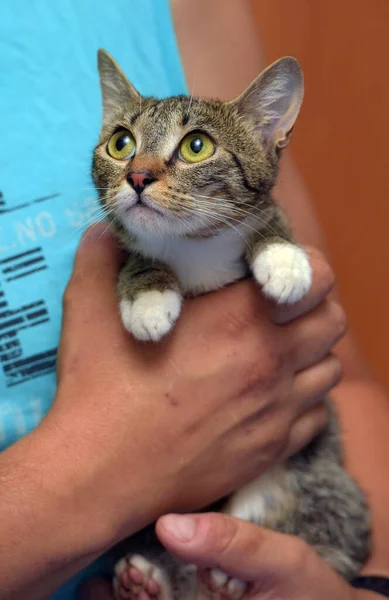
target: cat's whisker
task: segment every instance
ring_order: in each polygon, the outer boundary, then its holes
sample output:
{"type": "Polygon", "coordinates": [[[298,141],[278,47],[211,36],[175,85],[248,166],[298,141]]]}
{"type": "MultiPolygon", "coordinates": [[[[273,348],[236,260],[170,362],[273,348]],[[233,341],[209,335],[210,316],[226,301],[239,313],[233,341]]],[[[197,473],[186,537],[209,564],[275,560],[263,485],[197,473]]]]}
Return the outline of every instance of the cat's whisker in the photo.
{"type": "MultiPolygon", "coordinates": [[[[209,203],[202,203],[200,207],[198,204],[194,207],[188,208],[185,202],[179,204],[180,208],[184,209],[189,216],[193,216],[194,212],[201,213],[211,218],[216,219],[220,222],[222,222],[232,228],[239,232],[240,236],[244,234],[233,226],[230,220],[249,229],[258,235],[265,239],[265,237],[261,231],[253,227],[241,219],[237,219],[230,215],[223,215],[223,216],[215,214],[215,207],[209,203]]],[[[244,216],[254,216],[248,212],[243,211],[244,216]]],[[[234,207],[229,206],[225,206],[232,211],[234,210],[234,207]]],[[[246,235],[244,238],[247,241],[246,235]]]]}
{"type": "Polygon", "coordinates": [[[109,221],[106,228],[103,231],[99,237],[100,240],[104,235],[106,235],[108,231],[109,231],[112,226],[112,223],[113,222],[109,221]]]}
{"type": "MultiPolygon", "coordinates": [[[[231,206],[231,204],[219,204],[219,206],[227,209],[231,212],[236,215],[241,215],[247,218],[256,219],[260,221],[263,225],[262,229],[266,228],[271,230],[274,234],[278,236],[279,232],[272,228],[268,221],[264,220],[258,215],[251,211],[245,210],[238,207],[231,206]]],[[[253,231],[261,235],[261,231],[253,227],[242,219],[241,220],[237,220],[243,224],[243,225],[249,228],[253,231]]],[[[212,208],[214,211],[215,209],[214,205],[212,208]]],[[[227,218],[233,218],[228,216],[227,216],[227,218]]],[[[213,206],[208,204],[209,207],[213,206]]]]}
{"type": "Polygon", "coordinates": [[[91,215],[79,226],[72,231],[70,235],[72,238],[76,236],[81,235],[90,227],[92,227],[98,223],[104,222],[105,218],[109,216],[113,211],[113,209],[106,209],[103,206],[100,211],[96,214],[91,215]]]}
{"type": "MultiPolygon", "coordinates": [[[[244,210],[239,206],[235,206],[232,201],[224,198],[208,196],[196,194],[192,193],[193,194],[188,194],[188,196],[205,199],[214,200],[216,201],[218,205],[225,206],[237,210],[244,210]]],[[[240,201],[239,204],[250,207],[250,214],[252,210],[253,211],[258,210],[264,213],[267,213],[260,206],[249,203],[245,201],[240,201]]]]}
{"type": "MultiPolygon", "coordinates": [[[[216,220],[217,222],[225,224],[227,227],[231,227],[233,229],[247,242],[247,237],[236,227],[231,223],[226,220],[223,216],[215,214],[214,212],[208,210],[201,207],[195,207],[194,209],[188,210],[188,215],[192,216],[196,214],[206,218],[206,221],[212,220],[216,220]]],[[[232,219],[235,221],[240,224],[240,222],[236,219],[232,219]]]]}
{"type": "MultiPolygon", "coordinates": [[[[221,201],[226,202],[228,207],[237,212],[240,212],[241,214],[245,214],[245,211],[239,207],[231,205],[231,201],[221,198],[202,195],[194,194],[190,194],[194,197],[208,199],[217,201],[219,205],[221,201]]],[[[265,227],[272,231],[277,237],[280,233],[272,227],[269,222],[263,219],[258,215],[254,216],[263,223],[265,227]]],[[[254,210],[260,210],[261,212],[265,212],[259,206],[251,205],[247,205],[254,210]]],[[[252,216],[254,214],[248,211],[247,210],[246,214],[252,216]]],[[[246,204],[248,203],[243,203],[246,204]]]]}
{"type": "Polygon", "coordinates": [[[189,117],[191,106],[193,101],[194,91],[196,83],[197,75],[197,68],[196,71],[194,75],[193,83],[191,93],[188,107],[187,111],[186,116],[189,117]]]}

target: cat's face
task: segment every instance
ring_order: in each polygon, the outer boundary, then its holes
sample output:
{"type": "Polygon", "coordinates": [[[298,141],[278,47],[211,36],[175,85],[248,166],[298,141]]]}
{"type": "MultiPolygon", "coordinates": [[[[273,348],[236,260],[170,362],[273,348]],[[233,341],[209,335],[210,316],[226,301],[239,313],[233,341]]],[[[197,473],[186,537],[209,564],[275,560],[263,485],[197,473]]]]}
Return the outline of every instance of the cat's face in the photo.
{"type": "Polygon", "coordinates": [[[233,102],[200,99],[181,96],[159,101],[153,98],[142,98],[131,85],[114,61],[105,52],[99,51],[99,65],[103,95],[104,115],[101,136],[94,153],[93,176],[106,212],[132,234],[194,237],[209,236],[226,227],[237,227],[249,216],[260,219],[261,208],[269,202],[268,193],[275,181],[279,153],[278,149],[286,144],[302,101],[302,75],[295,59],[283,59],[262,74],[243,95],[233,102]]]}

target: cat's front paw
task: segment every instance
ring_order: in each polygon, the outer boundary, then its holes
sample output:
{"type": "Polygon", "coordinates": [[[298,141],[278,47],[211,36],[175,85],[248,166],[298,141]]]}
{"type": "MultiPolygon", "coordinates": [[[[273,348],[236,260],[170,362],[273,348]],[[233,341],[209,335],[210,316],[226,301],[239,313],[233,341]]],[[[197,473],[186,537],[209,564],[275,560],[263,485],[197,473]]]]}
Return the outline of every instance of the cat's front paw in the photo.
{"type": "Polygon", "coordinates": [[[123,299],[120,303],[120,310],[123,324],[126,329],[139,340],[146,341],[158,341],[171,330],[180,313],[182,302],[182,296],[178,292],[170,290],[166,290],[162,292],[153,290],[141,293],[132,301],[123,299]]]}
{"type": "Polygon", "coordinates": [[[205,570],[199,574],[200,582],[201,580],[199,597],[204,598],[209,598],[213,600],[241,600],[245,593],[248,587],[246,582],[230,577],[223,571],[216,568],[205,570]]]}
{"type": "Polygon", "coordinates": [[[116,600],[123,600],[127,599],[136,600],[172,600],[173,597],[170,583],[166,574],[161,568],[155,565],[140,555],[128,555],[119,561],[115,567],[115,573],[113,583],[113,587],[116,600]]]}
{"type": "Polygon", "coordinates": [[[252,265],[254,277],[261,286],[264,294],[279,303],[295,303],[304,297],[310,289],[312,278],[311,267],[307,255],[303,249],[293,243],[275,243],[267,245],[255,258],[252,265]]]}

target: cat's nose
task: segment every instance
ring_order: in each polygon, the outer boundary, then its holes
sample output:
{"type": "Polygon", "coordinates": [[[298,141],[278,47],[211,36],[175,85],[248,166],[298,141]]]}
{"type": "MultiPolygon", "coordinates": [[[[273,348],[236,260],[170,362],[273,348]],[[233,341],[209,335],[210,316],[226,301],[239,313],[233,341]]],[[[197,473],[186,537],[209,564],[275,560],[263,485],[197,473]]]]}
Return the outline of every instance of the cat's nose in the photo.
{"type": "Polygon", "coordinates": [[[157,180],[150,171],[142,171],[140,172],[129,172],[127,176],[127,182],[131,185],[139,196],[146,186],[157,180]]]}

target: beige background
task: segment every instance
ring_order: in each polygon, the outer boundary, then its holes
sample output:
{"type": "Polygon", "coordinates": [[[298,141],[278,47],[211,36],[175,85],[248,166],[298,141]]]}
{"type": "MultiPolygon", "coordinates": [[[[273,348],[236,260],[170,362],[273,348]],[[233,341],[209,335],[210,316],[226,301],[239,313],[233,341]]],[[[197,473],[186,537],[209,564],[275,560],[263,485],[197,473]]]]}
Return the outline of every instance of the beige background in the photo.
{"type": "Polygon", "coordinates": [[[380,379],[389,386],[389,88],[389,1],[384,0],[252,0],[255,14],[268,62],[286,54],[292,54],[298,58],[304,70],[306,82],[306,96],[302,112],[296,126],[291,148],[308,187],[326,234],[344,303],[361,346],[380,379]]]}

